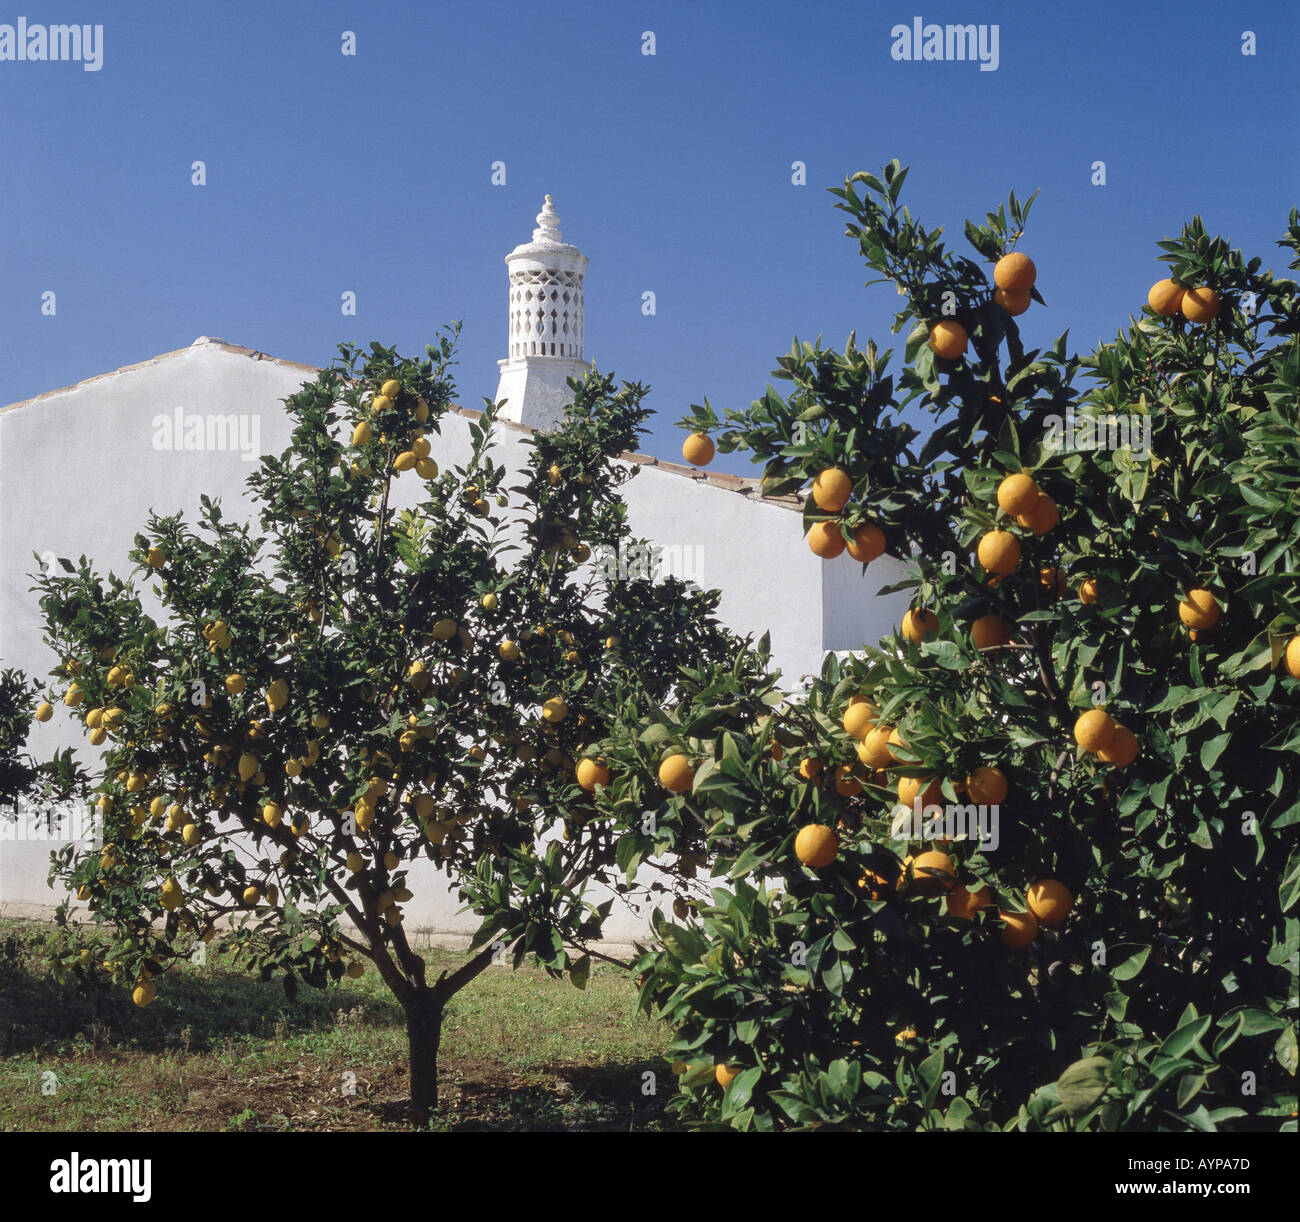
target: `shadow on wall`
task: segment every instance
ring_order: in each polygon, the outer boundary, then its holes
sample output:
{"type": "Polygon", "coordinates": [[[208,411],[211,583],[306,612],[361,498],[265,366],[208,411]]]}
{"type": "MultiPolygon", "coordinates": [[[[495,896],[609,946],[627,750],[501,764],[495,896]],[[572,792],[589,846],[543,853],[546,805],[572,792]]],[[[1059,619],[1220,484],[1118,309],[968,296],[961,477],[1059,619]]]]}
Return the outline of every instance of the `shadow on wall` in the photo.
{"type": "Polygon", "coordinates": [[[904,578],[906,571],[902,562],[887,554],[870,563],[864,571],[860,564],[843,555],[835,559],[822,561],[822,646],[828,652],[859,651],[866,645],[875,646],[883,637],[896,630],[909,603],[906,591],[878,597],[879,589],[896,584],[904,578]]]}

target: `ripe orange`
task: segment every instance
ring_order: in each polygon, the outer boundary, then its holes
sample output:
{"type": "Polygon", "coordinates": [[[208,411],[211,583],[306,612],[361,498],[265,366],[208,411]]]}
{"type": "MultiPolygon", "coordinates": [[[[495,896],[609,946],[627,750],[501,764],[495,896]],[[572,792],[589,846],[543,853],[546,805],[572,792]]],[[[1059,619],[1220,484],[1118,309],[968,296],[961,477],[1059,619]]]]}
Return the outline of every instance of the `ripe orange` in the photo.
{"type": "Polygon", "coordinates": [[[814,780],[820,774],[822,767],[821,761],[814,757],[806,757],[801,759],[798,769],[799,775],[806,780],[814,780]]]}
{"type": "Polygon", "coordinates": [[[1100,708],[1093,708],[1083,713],[1076,721],[1074,728],[1074,737],[1079,746],[1088,753],[1097,754],[1106,749],[1112,742],[1115,732],[1115,724],[1107,712],[1100,708]]]}
{"type": "Polygon", "coordinates": [[[967,345],[968,337],[965,329],[959,322],[947,319],[936,323],[930,329],[928,343],[934,354],[943,359],[955,360],[961,356],[967,345]]]}
{"type": "Polygon", "coordinates": [[[1031,509],[1039,494],[1038,486],[1030,475],[1020,472],[1006,476],[998,485],[996,496],[999,507],[1005,512],[1013,516],[1025,513],[1031,509]]]}
{"type": "Polygon", "coordinates": [[[992,902],[991,893],[982,885],[973,892],[960,885],[949,893],[945,902],[946,909],[949,915],[963,919],[972,919],[977,911],[992,902]]]}
{"type": "Polygon", "coordinates": [[[999,916],[1004,925],[1000,939],[1005,946],[1015,949],[1022,949],[1028,946],[1038,934],[1038,921],[1032,912],[1016,913],[1000,911],[999,916]]]}
{"type": "Polygon", "coordinates": [[[871,523],[866,523],[856,529],[852,538],[847,544],[847,551],[853,559],[863,563],[869,563],[884,553],[886,546],[885,536],[879,527],[871,523]]]}
{"type": "Polygon", "coordinates": [[[922,811],[927,805],[941,804],[943,800],[941,784],[938,780],[930,778],[899,777],[897,788],[899,802],[912,809],[919,795],[922,811]],[[924,782],[926,786],[923,793],[921,787],[924,782]]]}
{"type": "Polygon", "coordinates": [[[690,788],[693,782],[694,772],[689,760],[685,755],[678,753],[669,756],[663,760],[658,769],[659,782],[671,792],[682,792],[690,788]]]}
{"type": "Polygon", "coordinates": [[[1036,881],[1029,888],[1027,894],[1027,903],[1030,911],[1042,925],[1050,927],[1061,924],[1067,918],[1072,906],[1072,894],[1062,883],[1053,879],[1036,881]]]}
{"type": "Polygon", "coordinates": [[[132,993],[132,1000],[135,1005],[142,1008],[148,1006],[156,997],[156,987],[151,980],[145,979],[136,984],[132,993]]]}
{"type": "Polygon", "coordinates": [[[1284,655],[1284,665],[1288,675],[1293,678],[1300,679],[1300,636],[1294,636],[1288,643],[1284,655]]]}
{"type": "Polygon", "coordinates": [[[856,796],[862,792],[863,787],[862,782],[852,774],[850,765],[840,765],[835,768],[834,781],[836,792],[842,796],[849,797],[856,796]]]}
{"type": "Polygon", "coordinates": [[[1069,588],[1065,574],[1060,568],[1052,567],[1045,567],[1040,570],[1040,584],[1049,591],[1053,591],[1057,596],[1065,594],[1069,588]]]}
{"type": "Polygon", "coordinates": [[[929,635],[937,634],[938,628],[937,616],[932,611],[913,608],[908,610],[902,618],[901,629],[902,635],[914,643],[919,644],[929,635]]]}
{"type": "Polygon", "coordinates": [[[692,432],[683,442],[682,453],[685,460],[693,466],[705,466],[711,461],[715,453],[715,444],[707,434],[696,432],[692,432]]]}
{"type": "Polygon", "coordinates": [[[998,305],[1009,315],[1014,317],[1025,313],[1033,301],[1030,292],[1017,293],[998,288],[995,292],[993,300],[998,305]]]}
{"type": "Polygon", "coordinates": [[[889,740],[894,728],[886,726],[877,726],[868,732],[857,748],[858,758],[863,764],[873,769],[884,769],[895,762],[895,758],[889,748],[889,740]]]}
{"type": "Polygon", "coordinates": [[[812,524],[808,534],[808,545],[815,554],[824,559],[831,559],[840,555],[845,549],[846,544],[838,522],[830,521],[822,521],[812,524]]]}
{"type": "Polygon", "coordinates": [[[1117,767],[1123,767],[1133,762],[1139,752],[1139,743],[1134,733],[1122,725],[1116,725],[1114,735],[1108,745],[1098,753],[1098,758],[1117,767]]]}
{"type": "Polygon", "coordinates": [[[1000,258],[994,268],[994,280],[997,288],[1013,293],[1027,293],[1033,288],[1036,278],[1036,269],[1032,260],[1023,253],[1013,252],[1000,258]]]}
{"type": "Polygon", "coordinates": [[[830,513],[838,512],[849,501],[852,490],[852,478],[842,469],[832,467],[821,471],[814,479],[812,485],[812,498],[819,508],[830,513]]]}
{"type": "Polygon", "coordinates": [[[866,869],[858,880],[856,885],[859,889],[867,892],[867,898],[873,901],[884,899],[888,895],[891,888],[887,878],[874,870],[866,869]]]}
{"type": "Polygon", "coordinates": [[[585,758],[579,761],[576,770],[576,779],[581,788],[588,791],[593,791],[599,786],[608,786],[611,776],[609,768],[602,761],[585,758]]]}
{"type": "Polygon", "coordinates": [[[972,622],[971,631],[972,642],[978,650],[982,650],[1009,644],[1012,638],[1012,627],[1002,616],[992,613],[977,618],[972,622]]]}
{"type": "Polygon", "coordinates": [[[565,719],[569,711],[566,700],[559,696],[548,698],[543,704],[542,715],[545,721],[552,724],[557,724],[565,719]]]}
{"type": "Polygon", "coordinates": [[[1019,540],[1007,531],[995,530],[987,533],[980,539],[977,549],[977,556],[980,563],[988,572],[1004,576],[1014,573],[1020,561],[1021,551],[1019,540]]]}
{"type": "Polygon", "coordinates": [[[1053,529],[1059,522],[1059,513],[1055,501],[1045,493],[1041,492],[1028,512],[1017,516],[1018,524],[1030,530],[1036,535],[1044,535],[1053,529]]]}
{"type": "Polygon", "coordinates": [[[1194,323],[1205,323],[1216,317],[1220,307],[1220,300],[1216,292],[1207,286],[1201,286],[1194,288],[1188,288],[1182,297],[1179,308],[1187,320],[1194,323]]]}
{"type": "Polygon", "coordinates": [[[920,853],[911,863],[915,890],[922,896],[934,896],[953,889],[956,885],[955,868],[952,858],[948,854],[935,850],[920,853]],[[935,874],[926,873],[933,869],[935,874]]]}
{"type": "Polygon", "coordinates": [[[1001,804],[1007,796],[1009,787],[1005,774],[995,766],[984,765],[977,768],[966,780],[966,791],[971,801],[979,805],[993,806],[1001,804]]]}
{"type": "Polygon", "coordinates": [[[832,828],[819,824],[808,824],[801,828],[796,836],[794,846],[795,854],[801,863],[812,868],[822,868],[829,865],[835,858],[838,848],[838,839],[832,828]]]}
{"type": "Polygon", "coordinates": [[[1079,595],[1081,602],[1087,605],[1094,603],[1098,600],[1099,595],[1098,584],[1096,578],[1090,578],[1082,582],[1079,588],[1079,595]]]}
{"type": "Polygon", "coordinates": [[[1221,611],[1213,595],[1209,590],[1198,588],[1188,591],[1187,600],[1179,602],[1179,615],[1183,624],[1192,629],[1204,630],[1214,627],[1220,619],[1221,611]]]}
{"type": "Polygon", "coordinates": [[[718,1064],[715,1068],[715,1079],[719,1085],[725,1090],[738,1075],[740,1070],[724,1064],[718,1064]]]}
{"type": "Polygon", "coordinates": [[[1168,277],[1153,284],[1148,295],[1148,305],[1158,316],[1171,316],[1179,311],[1186,289],[1168,277]]]}
{"type": "Polygon", "coordinates": [[[868,703],[862,702],[849,705],[843,716],[842,722],[845,732],[855,739],[863,739],[875,725],[876,709],[868,703]]]}

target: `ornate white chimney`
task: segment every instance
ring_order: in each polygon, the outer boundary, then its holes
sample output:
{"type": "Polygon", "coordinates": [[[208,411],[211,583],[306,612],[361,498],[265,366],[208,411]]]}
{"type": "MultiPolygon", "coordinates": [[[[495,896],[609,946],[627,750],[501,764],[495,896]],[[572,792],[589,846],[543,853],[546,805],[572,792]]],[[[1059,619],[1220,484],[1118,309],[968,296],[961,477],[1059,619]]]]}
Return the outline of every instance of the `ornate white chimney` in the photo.
{"type": "Polygon", "coordinates": [[[584,378],[591,367],[583,360],[584,305],[583,284],[588,259],[575,246],[565,243],[551,196],[547,194],[530,242],[516,247],[505,259],[509,270],[509,342],[507,358],[499,361],[500,378],[495,400],[507,400],[499,416],[542,431],[556,428],[573,396],[565,381],[569,377],[584,378]]]}

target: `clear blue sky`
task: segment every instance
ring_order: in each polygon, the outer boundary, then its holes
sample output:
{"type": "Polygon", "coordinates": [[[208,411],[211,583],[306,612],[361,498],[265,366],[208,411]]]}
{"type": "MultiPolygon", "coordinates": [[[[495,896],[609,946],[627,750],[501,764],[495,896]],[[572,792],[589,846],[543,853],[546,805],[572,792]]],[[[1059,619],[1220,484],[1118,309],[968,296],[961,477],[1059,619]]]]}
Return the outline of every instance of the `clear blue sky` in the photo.
{"type": "MultiPolygon", "coordinates": [[[[528,238],[544,193],[553,193],[567,237],[588,254],[586,352],[606,371],[651,385],[656,427],[645,448],[667,458],[680,452],[673,420],[706,394],[719,409],[759,397],[794,335],[842,346],[850,328],[885,344],[896,299],[889,287],[862,288],[866,272],[824,188],[896,156],[913,168],[906,188],[913,211],[962,245],[961,220],[1041,187],[1027,240],[1047,303],[1021,320],[1030,344],[1043,344],[1068,327],[1079,349],[1113,335],[1161,273],[1154,245],[1192,215],[1281,271],[1275,242],[1300,191],[1295,127],[1300,6],[1292,3],[906,4],[873,2],[635,3],[568,0],[561,4],[129,3],[29,0],[0,12],[0,23],[102,22],[104,67],[0,61],[0,319],[4,332],[0,403],[11,402],[214,335],[293,360],[328,364],[339,340],[382,341],[419,354],[442,322],[463,317],[459,401],[475,408],[493,392],[506,337],[506,251],[528,238]],[[988,73],[969,63],[894,63],[889,30],[919,14],[926,21],[998,24],[1000,67],[988,73]],[[340,316],[342,291],[358,293],[358,317],[340,316]],[[1090,164],[1105,160],[1110,185],[1090,186],[1090,164]],[[206,162],[208,186],[189,185],[192,161],[206,162]],[[344,29],[357,32],[357,57],[339,54],[344,29]],[[57,292],[57,318],[40,315],[43,291],[57,292]],[[793,161],[807,162],[808,186],[790,185],[793,161]],[[641,55],[641,31],[655,31],[657,55],[641,55]],[[1256,31],[1257,55],[1240,54],[1244,29],[1256,31]],[[495,160],[507,163],[508,186],[490,184],[495,160]],[[643,291],[657,293],[657,316],[640,313],[643,291]]],[[[742,456],[718,466],[748,472],[742,456]]]]}

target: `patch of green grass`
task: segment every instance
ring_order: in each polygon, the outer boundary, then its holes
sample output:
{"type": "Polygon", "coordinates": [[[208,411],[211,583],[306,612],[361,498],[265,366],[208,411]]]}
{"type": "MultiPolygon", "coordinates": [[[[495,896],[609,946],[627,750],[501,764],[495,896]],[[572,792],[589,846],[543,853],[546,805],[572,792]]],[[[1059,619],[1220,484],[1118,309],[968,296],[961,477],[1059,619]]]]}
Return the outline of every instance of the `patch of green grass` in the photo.
{"type": "MultiPolygon", "coordinates": [[[[405,1015],[374,971],[321,991],[303,985],[292,1002],[279,982],[249,977],[217,952],[201,967],[184,961],[157,979],[157,1000],[143,1011],[99,966],[103,956],[91,933],[77,936],[93,949],[92,964],[58,980],[45,968],[45,955],[63,936],[55,927],[35,922],[0,921],[0,1130],[107,1131],[126,1129],[286,1130],[403,1128],[407,1087],[405,1015]]],[[[634,1012],[635,986],[625,973],[603,964],[594,969],[583,992],[536,969],[490,968],[448,1004],[440,1059],[441,1106],[438,1127],[452,1129],[668,1128],[661,1105],[673,1082],[662,1057],[670,1036],[662,1025],[634,1012]],[[645,1072],[655,1073],[662,1097],[643,1093],[645,1072]]],[[[465,961],[461,952],[422,950],[432,976],[465,961]]]]}

